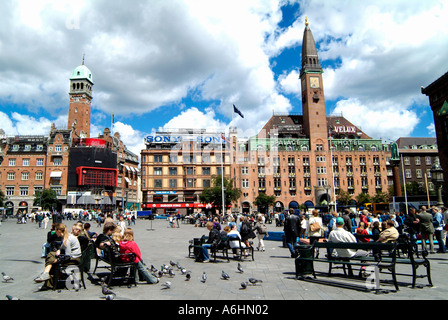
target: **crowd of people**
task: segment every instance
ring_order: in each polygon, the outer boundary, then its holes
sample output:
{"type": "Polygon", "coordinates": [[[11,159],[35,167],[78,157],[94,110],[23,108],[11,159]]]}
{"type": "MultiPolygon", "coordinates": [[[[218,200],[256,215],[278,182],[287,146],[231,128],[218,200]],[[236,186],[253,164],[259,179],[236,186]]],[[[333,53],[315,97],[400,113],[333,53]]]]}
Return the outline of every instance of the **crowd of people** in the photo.
{"type": "Polygon", "coordinates": [[[286,242],[292,257],[298,257],[295,248],[298,239],[308,239],[310,245],[322,238],[328,241],[351,242],[359,241],[364,242],[372,241],[385,242],[396,241],[400,235],[405,235],[414,243],[421,242],[421,249],[430,253],[445,253],[448,227],[448,211],[446,207],[439,208],[435,206],[428,209],[423,205],[419,210],[410,207],[408,214],[401,213],[393,213],[373,214],[366,210],[362,210],[358,216],[353,212],[347,209],[341,213],[335,212],[321,214],[315,209],[309,217],[296,210],[291,210],[284,215],[284,229],[286,242]],[[434,237],[437,241],[438,249],[436,252],[434,237]]]}
{"type": "Polygon", "coordinates": [[[79,265],[82,253],[87,249],[90,243],[94,244],[94,250],[97,250],[97,254],[107,259],[115,259],[119,262],[129,262],[131,257],[137,271],[138,280],[151,284],[160,281],[146,269],[139,247],[134,239],[134,233],[129,221],[125,222],[126,217],[123,215],[116,215],[109,214],[104,216],[102,233],[98,234],[90,230],[92,225],[87,221],[78,220],[73,224],[71,230],[65,223],[59,222],[64,218],[55,219],[50,230],[47,234],[46,242],[42,245],[42,253],[41,257],[46,260],[43,272],[33,280],[37,283],[44,283],[40,290],[52,289],[55,285],[53,268],[56,263],[62,263],[65,265],[79,265]]]}

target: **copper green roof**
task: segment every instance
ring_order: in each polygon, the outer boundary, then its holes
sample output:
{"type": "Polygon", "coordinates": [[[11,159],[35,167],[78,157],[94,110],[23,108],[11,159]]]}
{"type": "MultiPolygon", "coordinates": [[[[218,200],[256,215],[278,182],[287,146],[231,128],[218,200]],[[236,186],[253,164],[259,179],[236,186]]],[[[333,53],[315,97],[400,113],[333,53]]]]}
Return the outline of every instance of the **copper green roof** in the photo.
{"type": "Polygon", "coordinates": [[[93,80],[92,73],[86,66],[82,64],[75,69],[73,71],[70,80],[82,79],[86,79],[93,83],[93,80]]]}

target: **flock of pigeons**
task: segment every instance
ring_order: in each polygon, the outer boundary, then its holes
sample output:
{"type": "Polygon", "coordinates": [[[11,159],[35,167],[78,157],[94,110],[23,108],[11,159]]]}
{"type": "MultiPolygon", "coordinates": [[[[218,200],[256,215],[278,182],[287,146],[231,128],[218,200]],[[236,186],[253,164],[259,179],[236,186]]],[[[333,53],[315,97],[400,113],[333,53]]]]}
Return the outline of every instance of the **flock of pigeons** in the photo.
{"type": "MultiPolygon", "coordinates": [[[[191,271],[187,270],[183,267],[177,262],[170,261],[170,265],[163,264],[159,270],[153,265],[149,268],[146,269],[156,277],[160,279],[163,277],[167,277],[172,278],[176,275],[174,271],[175,267],[176,269],[181,272],[181,275],[185,276],[185,281],[191,281],[191,271]]],[[[107,287],[104,280],[102,280],[101,283],[103,298],[106,300],[112,300],[117,296],[111,289],[107,287]]],[[[256,285],[263,282],[262,280],[251,277],[246,281],[241,282],[241,288],[242,290],[246,289],[248,285],[256,285]]],[[[170,289],[172,285],[171,281],[166,281],[161,285],[163,290],[170,289]]],[[[3,282],[9,282],[15,279],[9,276],[2,272],[3,282]]],[[[221,278],[223,280],[230,280],[230,275],[222,269],[221,278]]],[[[205,283],[207,280],[207,276],[206,272],[203,272],[200,278],[201,283],[205,283]]],[[[238,262],[237,270],[240,274],[244,273],[242,265],[238,262]]],[[[10,295],[6,295],[8,300],[19,300],[19,299],[10,295]]]]}

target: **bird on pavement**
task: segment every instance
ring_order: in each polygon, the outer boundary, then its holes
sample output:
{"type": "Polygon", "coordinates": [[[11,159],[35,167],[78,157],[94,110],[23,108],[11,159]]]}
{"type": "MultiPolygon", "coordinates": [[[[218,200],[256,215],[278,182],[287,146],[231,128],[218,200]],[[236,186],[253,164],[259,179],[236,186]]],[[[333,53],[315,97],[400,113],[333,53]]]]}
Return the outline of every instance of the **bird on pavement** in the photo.
{"type": "Polygon", "coordinates": [[[224,280],[228,280],[230,278],[229,274],[227,274],[223,269],[222,271],[222,279],[224,280]]]}
{"type": "Polygon", "coordinates": [[[241,282],[241,289],[243,289],[243,290],[247,288],[247,282],[241,282]]]}
{"type": "Polygon", "coordinates": [[[256,285],[257,283],[261,283],[264,281],[254,278],[250,278],[248,279],[249,281],[252,285],[256,285]]]}
{"type": "Polygon", "coordinates": [[[166,282],[162,284],[162,289],[170,289],[171,287],[171,282],[169,281],[166,282]]]}
{"type": "Polygon", "coordinates": [[[115,296],[114,294],[110,294],[108,295],[107,295],[103,298],[106,300],[114,300],[115,296]]]}
{"type": "Polygon", "coordinates": [[[13,280],[15,279],[7,275],[3,272],[2,271],[3,280],[4,282],[8,282],[13,280]]]}
{"type": "Polygon", "coordinates": [[[175,274],[173,270],[174,269],[169,269],[169,273],[170,277],[174,277],[175,275],[175,274]]]}
{"type": "Polygon", "coordinates": [[[176,263],[171,260],[170,261],[170,265],[174,267],[175,265],[176,267],[176,263]]]}
{"type": "Polygon", "coordinates": [[[206,271],[205,273],[204,271],[201,278],[201,282],[205,283],[207,279],[206,271]]]}
{"type": "Polygon", "coordinates": [[[6,298],[9,300],[21,300],[18,298],[10,295],[6,295],[6,298]]]}
{"type": "Polygon", "coordinates": [[[241,264],[239,262],[237,268],[240,273],[244,273],[244,271],[241,264]]]}
{"type": "Polygon", "coordinates": [[[107,296],[108,295],[116,295],[113,291],[108,288],[104,283],[101,284],[102,290],[103,295],[107,296]]]}
{"type": "Polygon", "coordinates": [[[189,281],[191,278],[191,274],[192,273],[188,272],[186,274],[186,281],[189,281]]]}

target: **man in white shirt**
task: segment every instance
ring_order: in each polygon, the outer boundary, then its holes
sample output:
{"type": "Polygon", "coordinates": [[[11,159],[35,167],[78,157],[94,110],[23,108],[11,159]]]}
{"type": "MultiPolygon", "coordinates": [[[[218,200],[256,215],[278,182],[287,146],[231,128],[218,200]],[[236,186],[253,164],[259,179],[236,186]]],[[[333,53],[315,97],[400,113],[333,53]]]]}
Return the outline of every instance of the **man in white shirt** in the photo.
{"type": "MultiPolygon", "coordinates": [[[[338,217],[336,220],[336,229],[331,231],[328,238],[328,242],[341,243],[356,243],[357,241],[353,234],[347,231],[343,228],[344,224],[344,221],[342,217],[338,217]]],[[[345,249],[335,248],[335,252],[332,254],[340,258],[349,258],[367,256],[368,252],[363,250],[345,249]]]]}

